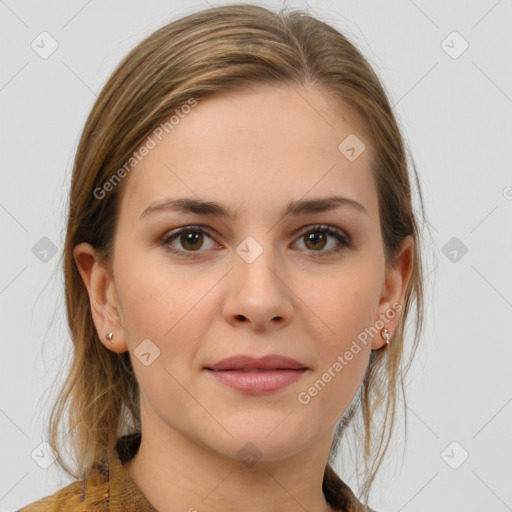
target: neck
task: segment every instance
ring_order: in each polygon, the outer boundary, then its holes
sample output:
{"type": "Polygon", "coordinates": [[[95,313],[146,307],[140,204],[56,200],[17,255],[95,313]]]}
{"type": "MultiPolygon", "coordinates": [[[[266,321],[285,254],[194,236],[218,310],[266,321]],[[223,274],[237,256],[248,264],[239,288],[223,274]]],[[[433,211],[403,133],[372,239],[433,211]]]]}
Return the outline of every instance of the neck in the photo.
{"type": "Polygon", "coordinates": [[[145,433],[143,423],[141,443],[137,454],[123,466],[151,504],[160,512],[221,512],[237,511],[249,508],[253,512],[295,512],[300,509],[315,512],[333,512],[322,491],[323,476],[332,438],[327,438],[303,451],[279,460],[266,460],[255,446],[245,445],[237,454],[237,458],[231,458],[198,443],[177,431],[167,428],[164,435],[158,434],[152,422],[150,434],[145,433]]]}

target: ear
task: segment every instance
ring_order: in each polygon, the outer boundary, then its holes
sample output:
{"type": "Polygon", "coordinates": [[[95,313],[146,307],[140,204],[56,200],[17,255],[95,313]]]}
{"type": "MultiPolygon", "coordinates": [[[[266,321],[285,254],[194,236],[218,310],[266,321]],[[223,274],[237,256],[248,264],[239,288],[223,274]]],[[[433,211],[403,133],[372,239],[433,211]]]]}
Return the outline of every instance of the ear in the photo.
{"type": "Polygon", "coordinates": [[[99,262],[99,258],[93,246],[87,243],[80,243],[73,248],[73,256],[89,296],[92,317],[100,340],[110,351],[121,353],[128,350],[125,335],[125,331],[121,323],[114,282],[107,268],[99,262]],[[108,341],[105,336],[111,332],[113,333],[112,342],[108,341]]]}
{"type": "MultiPolygon", "coordinates": [[[[398,255],[399,254],[392,266],[386,267],[385,274],[385,279],[374,325],[379,320],[385,323],[385,327],[389,330],[391,343],[394,334],[399,323],[400,318],[406,291],[412,274],[414,260],[414,239],[409,235],[403,239],[398,255]]],[[[379,333],[372,340],[372,349],[380,349],[387,343],[379,333]]]]}

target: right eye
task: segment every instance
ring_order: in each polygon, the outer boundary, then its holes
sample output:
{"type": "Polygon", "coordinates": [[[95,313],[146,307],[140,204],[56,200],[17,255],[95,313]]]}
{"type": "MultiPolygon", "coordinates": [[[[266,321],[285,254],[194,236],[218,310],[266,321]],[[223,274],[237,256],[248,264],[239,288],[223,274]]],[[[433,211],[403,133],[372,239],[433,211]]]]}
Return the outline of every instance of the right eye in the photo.
{"type": "Polygon", "coordinates": [[[208,238],[212,239],[209,230],[201,226],[186,226],[169,232],[164,235],[161,240],[161,243],[166,249],[175,254],[181,255],[185,257],[193,257],[197,255],[193,253],[204,252],[199,250],[203,243],[205,234],[208,238]],[[184,249],[179,249],[173,246],[172,244],[176,239],[184,249]]]}

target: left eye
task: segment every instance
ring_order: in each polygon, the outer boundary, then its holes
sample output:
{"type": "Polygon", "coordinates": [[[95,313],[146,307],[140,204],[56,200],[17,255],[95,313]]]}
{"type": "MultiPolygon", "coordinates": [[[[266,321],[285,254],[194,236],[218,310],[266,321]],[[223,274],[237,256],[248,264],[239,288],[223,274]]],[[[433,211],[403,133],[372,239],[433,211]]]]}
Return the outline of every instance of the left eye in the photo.
{"type": "Polygon", "coordinates": [[[327,244],[328,237],[334,238],[337,242],[334,246],[328,250],[323,251],[313,250],[313,252],[321,252],[320,256],[325,256],[342,251],[344,249],[350,247],[350,239],[339,230],[326,225],[315,225],[302,232],[299,236],[299,240],[304,239],[307,247],[312,245],[313,249],[323,249],[327,244]]]}
{"type": "MultiPolygon", "coordinates": [[[[315,225],[303,230],[299,235],[299,240],[304,239],[306,247],[312,249],[308,252],[320,253],[319,256],[327,255],[338,252],[350,246],[350,239],[339,230],[326,225],[315,225]],[[327,244],[328,237],[334,238],[337,242],[334,247],[327,250],[323,250],[327,244]]],[[[209,248],[215,247],[215,242],[209,230],[200,226],[188,226],[170,232],[163,237],[161,242],[167,249],[173,253],[189,257],[197,256],[193,253],[201,252],[200,249],[203,244],[205,234],[213,243],[209,248]],[[171,243],[178,240],[184,250],[175,248],[171,243]]]]}

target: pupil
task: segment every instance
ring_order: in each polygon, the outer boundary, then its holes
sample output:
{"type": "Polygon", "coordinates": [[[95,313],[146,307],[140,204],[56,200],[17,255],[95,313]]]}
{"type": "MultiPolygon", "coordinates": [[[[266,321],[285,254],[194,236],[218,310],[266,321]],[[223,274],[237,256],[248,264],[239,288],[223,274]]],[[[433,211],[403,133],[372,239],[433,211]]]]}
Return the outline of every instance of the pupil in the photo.
{"type": "Polygon", "coordinates": [[[319,237],[317,234],[311,233],[308,238],[308,242],[313,242],[314,245],[317,242],[322,240],[323,239],[325,240],[324,236],[322,233],[319,237]]]}
{"type": "MultiPolygon", "coordinates": [[[[185,234],[185,244],[188,244],[193,246],[197,244],[198,239],[198,237],[200,241],[200,233],[189,233],[185,234]]],[[[198,247],[194,247],[192,248],[196,248],[198,247]]]]}

